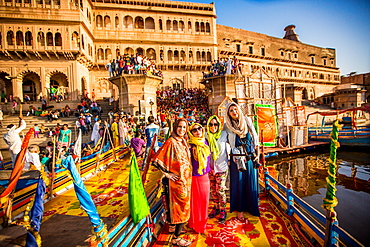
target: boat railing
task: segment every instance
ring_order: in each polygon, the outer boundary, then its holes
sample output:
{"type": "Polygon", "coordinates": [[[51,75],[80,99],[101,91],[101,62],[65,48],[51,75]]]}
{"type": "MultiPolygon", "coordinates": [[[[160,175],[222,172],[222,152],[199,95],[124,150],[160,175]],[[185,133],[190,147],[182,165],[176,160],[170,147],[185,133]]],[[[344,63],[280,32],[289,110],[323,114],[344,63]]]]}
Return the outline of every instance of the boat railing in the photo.
{"type": "MultiPolygon", "coordinates": [[[[291,219],[300,227],[296,230],[306,233],[305,237],[312,243],[313,238],[320,246],[324,246],[325,237],[326,217],[320,212],[304,201],[297,195],[293,192],[291,184],[285,186],[278,181],[269,174],[267,169],[265,169],[263,182],[261,179],[260,184],[265,190],[268,196],[272,196],[274,199],[291,219]]],[[[334,231],[328,234],[333,237],[329,241],[329,246],[334,246],[337,242],[341,243],[341,246],[364,246],[347,232],[333,222],[330,227],[334,231]]]]}

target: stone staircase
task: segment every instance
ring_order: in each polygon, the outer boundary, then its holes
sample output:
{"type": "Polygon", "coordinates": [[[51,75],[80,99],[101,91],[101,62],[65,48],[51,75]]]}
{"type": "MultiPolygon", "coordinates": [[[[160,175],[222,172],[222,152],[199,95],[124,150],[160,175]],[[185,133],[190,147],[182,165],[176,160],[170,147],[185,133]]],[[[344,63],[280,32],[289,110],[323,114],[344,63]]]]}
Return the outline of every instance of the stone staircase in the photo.
{"type": "MultiPolygon", "coordinates": [[[[55,121],[49,122],[46,117],[34,116],[27,116],[27,109],[22,111],[25,120],[27,125],[26,129],[21,132],[21,139],[27,132],[27,131],[37,123],[39,124],[39,128],[43,123],[46,128],[55,128],[58,122],[60,125],[67,124],[72,131],[72,139],[74,140],[77,136],[77,131],[75,123],[77,118],[74,114],[68,117],[59,118],[59,119],[55,121]]],[[[7,132],[6,127],[10,124],[16,124],[18,127],[19,121],[19,117],[18,113],[15,115],[8,115],[4,114],[3,127],[4,128],[0,128],[0,150],[7,150],[8,146],[3,139],[4,134],[7,132]]],[[[46,146],[48,141],[52,141],[50,137],[47,137],[47,133],[43,134],[39,134],[39,138],[33,138],[33,135],[30,140],[30,144],[36,144],[40,146],[46,146]]],[[[101,106],[103,111],[102,115],[102,119],[105,120],[108,118],[108,113],[110,109],[113,109],[113,106],[110,106],[108,102],[104,101],[97,101],[101,106]]],[[[88,135],[83,136],[83,142],[90,142],[91,131],[88,135]]],[[[64,103],[63,106],[64,107],[66,103],[64,103]]],[[[53,108],[56,109],[61,109],[59,108],[53,108]]],[[[25,108],[26,104],[23,108],[25,108]]]]}

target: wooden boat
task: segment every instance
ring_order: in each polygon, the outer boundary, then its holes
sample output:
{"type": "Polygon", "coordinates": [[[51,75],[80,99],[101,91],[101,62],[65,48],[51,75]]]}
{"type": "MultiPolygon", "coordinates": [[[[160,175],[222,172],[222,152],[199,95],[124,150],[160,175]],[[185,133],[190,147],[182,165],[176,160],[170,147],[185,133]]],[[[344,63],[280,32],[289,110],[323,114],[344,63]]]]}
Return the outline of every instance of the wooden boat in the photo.
{"type": "MultiPolygon", "coordinates": [[[[38,179],[40,176],[40,171],[28,171],[23,173],[14,192],[14,196],[12,204],[12,217],[15,217],[25,211],[33,197],[34,197],[38,179]]],[[[80,168],[80,174],[83,179],[87,179],[95,173],[101,170],[115,160],[116,158],[113,153],[113,149],[110,149],[109,144],[103,148],[102,152],[97,152],[81,159],[80,168]]],[[[66,169],[58,165],[57,164],[55,171],[55,177],[53,185],[53,196],[58,195],[72,187],[72,180],[66,169]]],[[[3,166],[6,170],[0,170],[0,185],[2,189],[6,188],[11,171],[11,162],[7,162],[3,166]]],[[[124,147],[119,147],[114,150],[117,157],[122,155],[128,152],[128,149],[124,147]]],[[[0,206],[0,224],[2,224],[4,219],[4,208],[0,206]]],[[[50,185],[47,186],[47,194],[45,200],[50,200],[50,185]]]]}
{"type": "MultiPolygon", "coordinates": [[[[278,246],[282,245],[301,246],[322,246],[325,238],[325,227],[326,217],[295,195],[291,188],[284,186],[276,180],[273,169],[267,168],[261,172],[260,185],[262,189],[260,195],[260,203],[261,217],[247,215],[245,223],[237,220],[235,213],[229,213],[226,223],[222,225],[215,219],[208,220],[206,235],[199,235],[189,229],[184,237],[193,241],[192,246],[217,246],[217,244],[239,244],[239,246],[278,246]]],[[[120,160],[112,163],[103,170],[86,180],[85,184],[93,199],[100,215],[108,227],[108,236],[106,244],[110,246],[169,246],[171,237],[161,215],[164,211],[161,199],[158,193],[161,174],[157,169],[151,167],[148,172],[148,176],[145,182],[145,190],[151,210],[150,223],[146,217],[138,223],[134,224],[129,213],[127,196],[129,171],[128,167],[129,159],[125,148],[119,147],[117,153],[120,160]],[[149,227],[153,224],[153,228],[149,227]]],[[[91,226],[84,211],[80,207],[73,190],[66,190],[46,203],[43,221],[40,232],[43,246],[56,246],[56,238],[59,246],[87,246],[90,235],[91,226]]],[[[359,242],[337,225],[333,225],[334,232],[339,235],[338,240],[345,246],[363,246],[359,242]]],[[[106,246],[100,242],[95,246],[106,246]]]]}
{"type": "MultiPolygon", "coordinates": [[[[339,137],[338,142],[343,146],[370,146],[370,126],[359,126],[356,124],[360,122],[358,120],[350,117],[352,125],[348,126],[344,125],[338,132],[339,137]]],[[[308,130],[309,139],[315,141],[326,142],[330,142],[331,138],[330,134],[332,130],[332,126],[317,126],[315,127],[310,127],[308,130]]],[[[322,116],[336,116],[338,117],[342,114],[346,114],[351,113],[354,117],[357,111],[368,111],[369,108],[365,107],[359,107],[355,108],[337,111],[319,112],[315,112],[308,115],[307,119],[312,115],[318,114],[322,116]]],[[[348,120],[345,116],[343,119],[348,120]]]]}
{"type": "MultiPolygon", "coordinates": [[[[370,146],[370,126],[360,127],[356,129],[349,127],[344,126],[339,132],[339,141],[342,146],[370,146]]],[[[330,142],[331,138],[330,135],[331,131],[331,127],[318,127],[320,128],[311,127],[308,131],[310,140],[324,142],[330,142]]]]}
{"type": "MultiPolygon", "coordinates": [[[[260,195],[260,203],[261,217],[255,217],[247,214],[246,220],[242,222],[236,219],[236,213],[228,213],[226,224],[219,224],[215,218],[207,221],[207,230],[205,235],[198,234],[188,229],[185,237],[193,242],[192,246],[216,246],[220,244],[232,244],[242,246],[322,246],[328,237],[330,245],[338,241],[345,246],[363,246],[359,242],[333,222],[329,226],[333,230],[329,235],[325,233],[326,217],[295,195],[291,188],[283,186],[275,179],[273,171],[267,168],[260,173],[260,185],[262,189],[260,195]]],[[[159,195],[161,172],[153,167],[149,169],[145,186],[145,191],[150,207],[150,216],[134,224],[130,215],[128,205],[128,196],[129,158],[127,154],[127,148],[119,147],[114,150],[119,160],[113,163],[113,149],[89,159],[81,163],[81,173],[86,178],[85,185],[90,193],[100,215],[107,227],[107,238],[103,241],[94,243],[95,246],[169,246],[172,237],[169,233],[162,214],[164,211],[161,199],[159,195]]],[[[80,204],[73,190],[68,190],[71,180],[63,169],[57,172],[59,180],[55,183],[55,192],[57,196],[48,201],[45,205],[43,221],[40,232],[43,246],[62,246],[85,246],[90,245],[91,225],[85,212],[80,208],[80,204]]]]}

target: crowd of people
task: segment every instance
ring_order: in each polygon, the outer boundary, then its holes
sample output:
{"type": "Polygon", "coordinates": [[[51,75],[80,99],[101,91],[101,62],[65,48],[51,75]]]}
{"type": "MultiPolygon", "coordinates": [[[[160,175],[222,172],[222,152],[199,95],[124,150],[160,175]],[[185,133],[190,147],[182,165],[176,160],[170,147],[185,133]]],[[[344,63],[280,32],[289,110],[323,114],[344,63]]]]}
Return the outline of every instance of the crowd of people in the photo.
{"type": "Polygon", "coordinates": [[[229,58],[225,59],[223,58],[219,60],[214,60],[214,61],[211,66],[209,71],[203,72],[203,77],[205,78],[217,76],[233,74],[242,74],[242,63],[234,56],[233,58],[229,58]]]}
{"type": "MultiPolygon", "coordinates": [[[[144,161],[142,167],[152,165],[159,169],[163,174],[162,184],[165,197],[166,220],[169,224],[169,233],[173,234],[172,244],[179,246],[190,246],[192,242],[181,237],[185,230],[183,226],[187,223],[189,227],[198,233],[204,233],[206,229],[206,223],[209,218],[217,218],[220,224],[224,224],[227,218],[226,181],[230,175],[230,212],[237,212],[237,219],[242,222],[246,222],[245,212],[259,217],[258,197],[259,139],[251,119],[244,115],[238,104],[232,102],[227,106],[223,124],[216,115],[210,116],[204,100],[204,90],[198,89],[186,89],[182,90],[169,90],[157,93],[159,116],[149,116],[146,124],[141,121],[138,113],[134,116],[120,110],[109,110],[107,119],[102,119],[99,111],[92,114],[94,102],[83,103],[74,112],[77,118],[75,129],[80,129],[82,134],[91,134],[91,144],[84,144],[82,151],[82,156],[89,155],[98,150],[108,141],[114,147],[122,145],[130,146],[138,157],[142,157],[144,161]],[[154,139],[156,135],[162,137],[163,144],[159,145],[154,139]],[[154,156],[148,157],[151,146],[155,152],[154,156]],[[213,203],[210,209],[210,199],[213,203]]],[[[59,124],[47,131],[42,124],[34,124],[34,137],[38,138],[40,134],[47,133],[55,142],[49,142],[47,147],[40,150],[34,146],[30,147],[29,152],[39,154],[40,164],[50,171],[50,163],[54,147],[56,147],[57,157],[63,157],[64,153],[69,152],[73,149],[73,126],[59,124]]],[[[19,128],[12,124],[7,127],[8,131],[3,137],[9,147],[13,163],[22,143],[18,134],[26,127],[25,121],[20,117],[21,123],[19,128]]],[[[31,169],[28,164],[24,169],[31,169]]],[[[30,165],[34,162],[29,158],[30,165]]]]}
{"type": "Polygon", "coordinates": [[[177,117],[184,118],[190,123],[198,122],[204,125],[207,119],[210,115],[210,111],[208,107],[208,99],[206,89],[195,88],[193,89],[172,89],[161,91],[157,91],[157,107],[160,121],[163,125],[168,117],[173,118],[177,117]]]}
{"type": "Polygon", "coordinates": [[[109,73],[109,77],[120,76],[123,74],[138,74],[153,75],[162,77],[162,72],[157,69],[155,62],[147,57],[140,54],[136,54],[136,56],[132,55],[125,54],[117,57],[117,59],[113,59],[111,62],[106,64],[106,67],[109,73]]]}

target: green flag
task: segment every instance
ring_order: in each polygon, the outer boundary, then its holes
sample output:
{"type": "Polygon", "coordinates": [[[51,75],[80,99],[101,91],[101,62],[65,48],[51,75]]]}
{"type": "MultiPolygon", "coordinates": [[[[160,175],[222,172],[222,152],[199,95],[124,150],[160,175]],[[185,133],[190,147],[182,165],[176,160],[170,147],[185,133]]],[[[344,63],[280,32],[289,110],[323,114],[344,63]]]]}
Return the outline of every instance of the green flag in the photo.
{"type": "Polygon", "coordinates": [[[135,224],[139,222],[146,216],[149,214],[149,207],[145,192],[138,167],[136,156],[133,152],[131,156],[131,161],[129,179],[129,189],[128,194],[130,213],[133,220],[135,224]]]}

